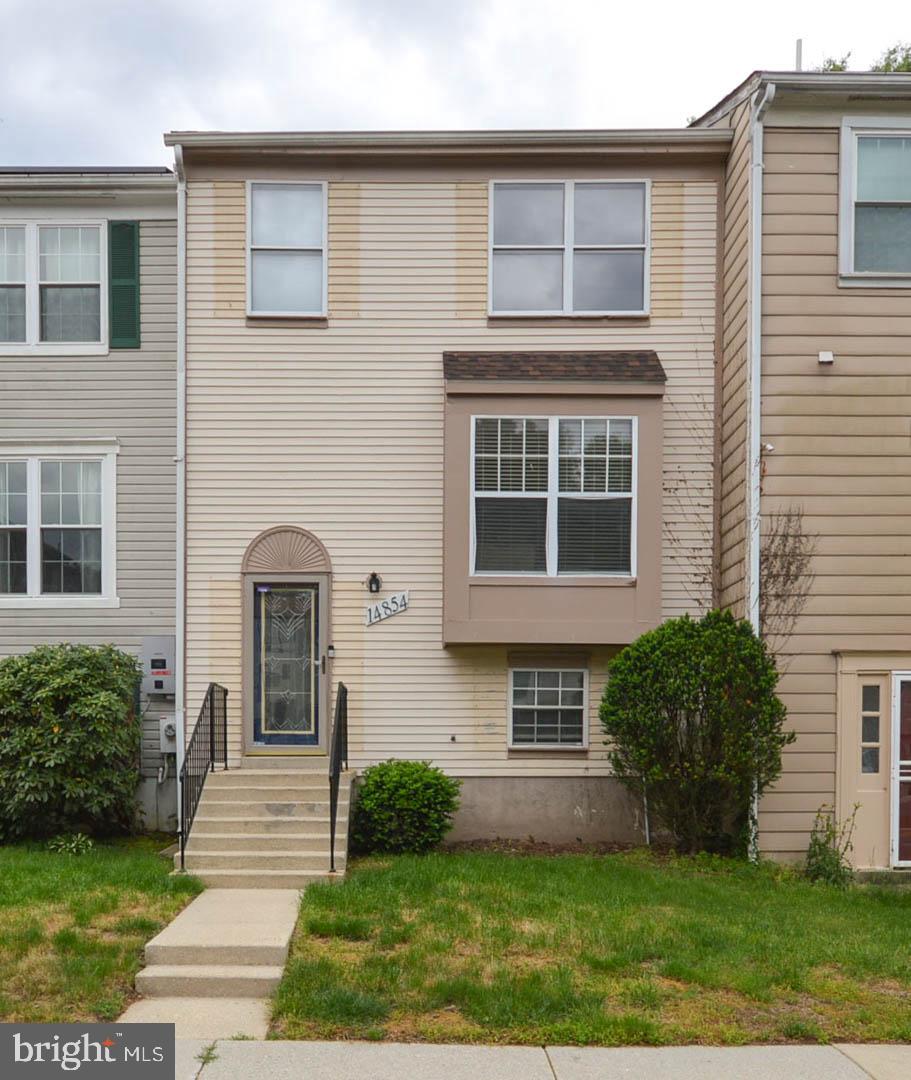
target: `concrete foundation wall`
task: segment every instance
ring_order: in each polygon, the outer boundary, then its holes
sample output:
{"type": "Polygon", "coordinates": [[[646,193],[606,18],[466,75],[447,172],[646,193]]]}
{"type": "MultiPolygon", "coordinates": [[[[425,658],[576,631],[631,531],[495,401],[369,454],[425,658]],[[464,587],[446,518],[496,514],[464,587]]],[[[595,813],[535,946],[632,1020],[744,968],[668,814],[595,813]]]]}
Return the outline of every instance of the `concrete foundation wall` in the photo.
{"type": "Polygon", "coordinates": [[[529,839],[551,843],[596,842],[645,843],[645,834],[642,803],[631,797],[620,782],[610,777],[515,777],[472,777],[462,779],[461,804],[446,840],[457,841],[484,839],[529,839]]]}
{"type": "Polygon", "coordinates": [[[157,832],[176,833],[178,825],[177,818],[177,783],[172,774],[164,783],[159,785],[156,778],[143,778],[139,786],[137,794],[140,810],[140,829],[144,832],[157,832]]]}

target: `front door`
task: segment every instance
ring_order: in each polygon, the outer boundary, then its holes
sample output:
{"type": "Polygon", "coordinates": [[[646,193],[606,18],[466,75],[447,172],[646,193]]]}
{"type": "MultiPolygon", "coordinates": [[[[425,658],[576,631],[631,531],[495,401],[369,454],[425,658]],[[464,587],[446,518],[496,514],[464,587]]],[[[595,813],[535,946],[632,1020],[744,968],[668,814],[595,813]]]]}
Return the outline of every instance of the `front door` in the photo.
{"type": "Polygon", "coordinates": [[[893,766],[892,771],[893,789],[892,828],[893,866],[911,866],[911,674],[903,673],[895,677],[893,711],[893,766]]]}
{"type": "Polygon", "coordinates": [[[253,746],[318,746],[320,733],[320,670],[321,644],[319,640],[320,614],[319,607],[320,589],[318,584],[277,584],[254,582],[253,590],[253,746]]]}

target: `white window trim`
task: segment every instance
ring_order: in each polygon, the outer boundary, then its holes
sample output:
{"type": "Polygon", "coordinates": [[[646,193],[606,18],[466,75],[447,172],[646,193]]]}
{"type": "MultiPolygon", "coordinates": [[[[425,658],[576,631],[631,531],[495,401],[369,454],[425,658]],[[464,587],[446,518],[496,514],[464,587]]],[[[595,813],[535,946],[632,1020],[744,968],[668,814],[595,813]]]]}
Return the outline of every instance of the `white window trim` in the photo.
{"type": "Polygon", "coordinates": [[[507,749],[521,751],[585,751],[589,750],[590,730],[589,699],[589,672],[587,668],[575,667],[545,667],[526,665],[517,665],[509,667],[508,678],[507,713],[507,749]],[[578,743],[515,743],[513,736],[513,705],[514,675],[516,671],[535,671],[580,672],[583,676],[583,712],[582,741],[578,743]]]}
{"type": "Polygon", "coordinates": [[[891,680],[891,733],[890,772],[891,776],[890,807],[890,846],[891,866],[899,868],[911,867],[911,860],[899,860],[899,803],[901,767],[899,735],[900,727],[900,686],[903,681],[911,681],[911,671],[893,671],[891,680]]]}
{"type": "Polygon", "coordinates": [[[245,261],[246,283],[246,315],[253,318],[285,318],[302,319],[327,317],[328,305],[328,182],[316,180],[299,181],[281,180],[246,180],[246,257],[245,261]],[[265,250],[320,251],[322,259],[321,307],[319,311],[304,311],[254,310],[252,299],[252,253],[254,249],[252,241],[252,188],[260,185],[320,187],[322,192],[322,227],[321,246],[277,245],[258,245],[265,250]]]}
{"type": "Polygon", "coordinates": [[[0,594],[0,609],[41,609],[120,608],[116,588],[116,462],[119,446],[116,440],[100,439],[76,442],[70,440],[39,444],[26,444],[16,440],[1,439],[0,444],[0,459],[7,461],[26,461],[28,471],[27,506],[27,594],[0,594]],[[102,486],[102,590],[100,594],[41,594],[40,536],[42,527],[40,517],[40,462],[47,459],[62,460],[73,459],[101,461],[102,486]]]}
{"type": "Polygon", "coordinates": [[[650,315],[651,192],[651,179],[638,177],[576,180],[541,177],[533,179],[521,179],[503,178],[489,181],[488,200],[488,316],[515,318],[563,317],[568,318],[617,317],[642,317],[650,315]],[[573,251],[576,247],[591,250],[643,250],[643,308],[636,310],[573,310],[571,301],[572,291],[573,251]],[[644,220],[644,239],[642,244],[610,244],[574,245],[574,191],[576,183],[587,184],[643,184],[645,191],[644,220]],[[562,184],[564,188],[564,242],[558,245],[535,244],[527,245],[494,244],[494,189],[499,184],[517,185],[526,184],[562,184]],[[494,276],[494,253],[497,248],[507,250],[563,250],[563,308],[558,310],[502,310],[494,308],[493,280],[494,276]]]}
{"type": "Polygon", "coordinates": [[[580,414],[568,415],[512,414],[472,414],[470,424],[470,448],[469,579],[482,580],[489,578],[524,578],[535,580],[570,579],[609,579],[627,581],[635,580],[637,575],[638,472],[639,468],[638,435],[638,417],[633,415],[596,415],[580,414]],[[629,574],[588,572],[558,573],[558,499],[564,497],[599,500],[612,499],[631,499],[630,570],[629,574]],[[526,492],[477,492],[475,486],[475,428],[478,420],[501,418],[546,420],[548,424],[548,487],[546,491],[526,492]],[[547,570],[544,574],[521,571],[475,571],[476,540],[475,501],[477,497],[522,498],[545,498],[547,502],[547,529],[546,544],[547,570]],[[630,420],[632,425],[632,483],[630,492],[559,492],[559,423],[564,420],[586,420],[630,420]]]}
{"type": "Polygon", "coordinates": [[[855,271],[854,266],[854,215],[857,186],[857,142],[859,137],[866,136],[886,135],[911,137],[911,118],[898,116],[844,116],[841,123],[839,168],[839,284],[846,287],[889,288],[911,288],[911,272],[855,271]]]}
{"type": "Polygon", "coordinates": [[[28,217],[0,216],[0,227],[24,227],[26,231],[25,241],[26,271],[25,289],[26,295],[26,342],[0,342],[0,355],[24,355],[77,356],[104,355],[109,352],[108,301],[108,223],[106,219],[83,219],[67,217],[41,216],[37,215],[28,217]],[[39,226],[66,227],[98,227],[100,235],[100,342],[59,342],[49,343],[40,341],[40,320],[38,234],[39,226]]]}

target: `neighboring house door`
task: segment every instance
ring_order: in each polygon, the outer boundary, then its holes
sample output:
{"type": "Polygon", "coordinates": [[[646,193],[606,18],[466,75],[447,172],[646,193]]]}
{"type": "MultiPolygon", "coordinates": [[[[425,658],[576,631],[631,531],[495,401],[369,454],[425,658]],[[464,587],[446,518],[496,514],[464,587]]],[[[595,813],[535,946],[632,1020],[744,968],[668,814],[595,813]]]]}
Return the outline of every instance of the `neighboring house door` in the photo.
{"type": "Polygon", "coordinates": [[[892,734],[893,756],[892,779],[892,861],[895,866],[911,866],[911,673],[895,674],[893,681],[893,715],[892,734]]]}

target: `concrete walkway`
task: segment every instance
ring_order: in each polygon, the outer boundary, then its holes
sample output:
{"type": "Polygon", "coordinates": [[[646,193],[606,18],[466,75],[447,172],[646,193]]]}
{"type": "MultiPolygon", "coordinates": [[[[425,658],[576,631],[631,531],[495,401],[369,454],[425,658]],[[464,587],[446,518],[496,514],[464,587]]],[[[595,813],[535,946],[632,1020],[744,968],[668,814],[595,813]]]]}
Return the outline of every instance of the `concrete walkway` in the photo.
{"type": "Polygon", "coordinates": [[[136,988],[144,997],[130,1006],[119,1019],[124,1022],[175,1022],[177,1038],[213,1040],[241,1036],[258,1039],[266,1036],[270,1014],[270,996],[279,983],[298,915],[300,894],[295,890],[208,889],[195,899],[145,947],[146,966],[136,977],[136,988]]]}
{"type": "Polygon", "coordinates": [[[655,1080],[839,1080],[907,1080],[911,1075],[911,1045],[700,1047],[635,1048],[513,1047],[342,1042],[252,1041],[218,1041],[214,1045],[198,1040],[178,1040],[176,1080],[385,1080],[612,1080],[622,1078],[655,1080]]]}

